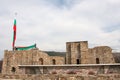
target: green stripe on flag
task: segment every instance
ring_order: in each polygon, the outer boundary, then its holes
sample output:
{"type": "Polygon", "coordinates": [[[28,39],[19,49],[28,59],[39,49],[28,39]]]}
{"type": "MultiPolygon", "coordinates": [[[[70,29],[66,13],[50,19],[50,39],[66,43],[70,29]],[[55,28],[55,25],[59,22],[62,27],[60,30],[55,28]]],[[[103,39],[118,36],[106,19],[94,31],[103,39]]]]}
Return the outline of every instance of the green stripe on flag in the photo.
{"type": "Polygon", "coordinates": [[[33,45],[25,47],[16,47],[16,50],[27,50],[31,49],[36,48],[36,44],[33,45]]]}

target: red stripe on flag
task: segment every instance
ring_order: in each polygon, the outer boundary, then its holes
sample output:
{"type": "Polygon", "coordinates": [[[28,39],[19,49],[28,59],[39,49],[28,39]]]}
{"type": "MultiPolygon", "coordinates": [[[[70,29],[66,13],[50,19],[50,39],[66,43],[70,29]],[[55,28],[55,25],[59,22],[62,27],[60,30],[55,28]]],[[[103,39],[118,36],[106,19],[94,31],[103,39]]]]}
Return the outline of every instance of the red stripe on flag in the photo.
{"type": "Polygon", "coordinates": [[[13,33],[13,40],[12,47],[14,48],[16,37],[16,19],[14,20],[13,33]]]}

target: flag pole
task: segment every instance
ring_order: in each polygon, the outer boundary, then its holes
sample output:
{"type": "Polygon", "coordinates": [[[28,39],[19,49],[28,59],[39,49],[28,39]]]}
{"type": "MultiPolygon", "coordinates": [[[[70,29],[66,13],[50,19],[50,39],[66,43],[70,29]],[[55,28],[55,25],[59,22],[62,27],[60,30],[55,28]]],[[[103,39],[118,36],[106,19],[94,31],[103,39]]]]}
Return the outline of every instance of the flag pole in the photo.
{"type": "Polygon", "coordinates": [[[16,34],[16,21],[17,13],[15,11],[15,15],[13,28],[13,41],[12,45],[13,51],[15,50],[15,46],[16,34]]]}

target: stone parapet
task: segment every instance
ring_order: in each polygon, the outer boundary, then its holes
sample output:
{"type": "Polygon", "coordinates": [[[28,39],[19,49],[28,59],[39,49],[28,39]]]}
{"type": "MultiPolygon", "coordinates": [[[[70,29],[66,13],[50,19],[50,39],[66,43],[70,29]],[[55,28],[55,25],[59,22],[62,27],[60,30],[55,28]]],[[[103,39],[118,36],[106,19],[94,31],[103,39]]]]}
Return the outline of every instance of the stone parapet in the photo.
{"type": "Polygon", "coordinates": [[[18,73],[21,74],[71,74],[86,75],[91,75],[106,74],[120,74],[120,64],[82,64],[80,65],[19,65],[19,69],[20,69],[22,73],[18,73]]]}

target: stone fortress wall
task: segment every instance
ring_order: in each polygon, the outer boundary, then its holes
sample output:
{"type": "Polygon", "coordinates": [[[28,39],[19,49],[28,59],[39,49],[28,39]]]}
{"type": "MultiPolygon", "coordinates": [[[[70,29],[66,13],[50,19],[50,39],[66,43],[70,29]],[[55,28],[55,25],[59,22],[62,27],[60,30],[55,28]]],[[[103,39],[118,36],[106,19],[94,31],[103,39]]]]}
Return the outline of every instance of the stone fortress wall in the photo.
{"type": "MultiPolygon", "coordinates": [[[[45,74],[52,74],[59,75],[66,74],[64,75],[74,74],[74,76],[77,75],[86,75],[88,76],[92,74],[92,75],[96,75],[105,74],[105,75],[110,74],[120,74],[120,64],[116,64],[114,58],[112,54],[112,50],[110,47],[106,46],[100,46],[92,48],[88,48],[88,42],[86,41],[79,41],[77,42],[67,42],[66,45],[66,56],[60,57],[62,56],[50,56],[45,52],[38,49],[26,50],[20,51],[14,50],[16,51],[11,51],[5,50],[4,55],[2,71],[2,75],[22,75],[20,74],[29,75],[36,75],[34,74],[40,75],[37,77],[39,77],[45,74]]],[[[45,79],[40,79],[43,80],[45,79]]],[[[66,78],[65,80],[67,80],[66,78]]],[[[82,80],[84,80],[83,78],[82,80]]],[[[100,80],[102,80],[101,78],[100,80]]]]}
{"type": "Polygon", "coordinates": [[[15,74],[19,73],[19,69],[18,65],[53,65],[57,64],[55,65],[60,65],[65,63],[64,58],[65,57],[54,56],[50,56],[42,51],[41,51],[37,49],[33,49],[35,50],[20,51],[7,51],[7,49],[4,53],[3,65],[2,70],[2,74],[15,74]]]}
{"type": "Polygon", "coordinates": [[[69,64],[106,64],[115,63],[114,57],[113,57],[112,53],[112,49],[110,47],[106,46],[100,46],[92,48],[88,48],[88,42],[86,41],[81,41],[77,42],[67,42],[66,45],[67,50],[66,57],[66,63],[69,64]]]}
{"type": "Polygon", "coordinates": [[[91,75],[106,74],[120,74],[120,64],[96,64],[98,65],[94,64],[82,64],[80,65],[33,65],[35,66],[31,65],[19,65],[20,73],[18,74],[60,74],[58,75],[65,74],[69,74],[84,75],[91,75]]]}

